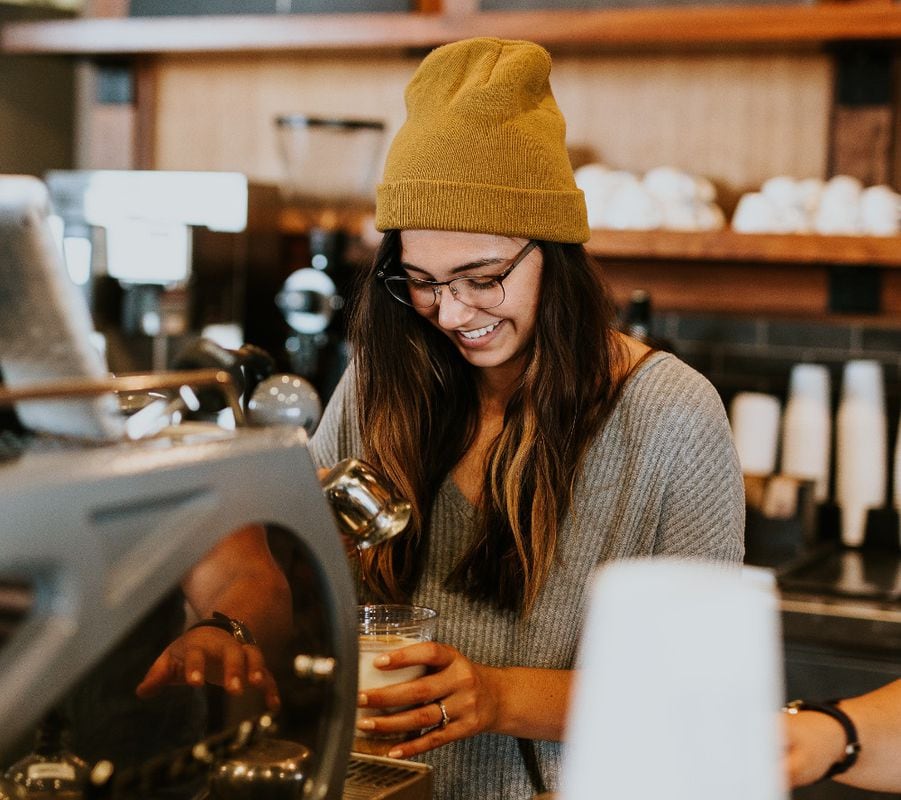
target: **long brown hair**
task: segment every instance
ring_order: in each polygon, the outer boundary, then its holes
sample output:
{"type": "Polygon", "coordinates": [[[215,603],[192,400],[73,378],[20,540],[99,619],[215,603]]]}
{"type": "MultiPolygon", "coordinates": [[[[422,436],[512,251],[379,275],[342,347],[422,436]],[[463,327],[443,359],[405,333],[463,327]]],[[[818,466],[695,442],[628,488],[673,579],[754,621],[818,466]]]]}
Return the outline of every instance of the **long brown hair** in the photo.
{"type": "MultiPolygon", "coordinates": [[[[570,508],[575,482],[586,451],[614,405],[621,383],[623,353],[614,333],[615,308],[583,246],[542,242],[543,266],[535,332],[521,380],[508,403],[501,432],[490,448],[480,503],[477,534],[446,582],[450,588],[500,608],[528,612],[535,602],[553,564],[559,527],[570,508]]],[[[479,410],[476,369],[463,359],[449,340],[416,312],[392,299],[376,275],[400,273],[401,242],[399,231],[387,232],[370,269],[361,275],[349,332],[356,367],[359,420],[366,458],[379,468],[412,503],[414,511],[409,531],[385,544],[364,553],[363,566],[369,586],[386,600],[408,600],[423,570],[432,502],[445,478],[475,440],[479,410]]]]}

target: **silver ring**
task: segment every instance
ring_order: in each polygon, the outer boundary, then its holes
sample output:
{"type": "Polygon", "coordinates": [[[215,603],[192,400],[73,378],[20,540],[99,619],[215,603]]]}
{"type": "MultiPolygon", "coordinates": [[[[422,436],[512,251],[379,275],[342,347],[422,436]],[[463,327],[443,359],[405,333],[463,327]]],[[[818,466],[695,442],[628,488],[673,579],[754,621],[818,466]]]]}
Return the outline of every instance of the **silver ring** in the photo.
{"type": "Polygon", "coordinates": [[[436,727],[440,727],[442,730],[447,727],[450,721],[446,708],[442,700],[438,700],[434,702],[438,706],[441,713],[441,719],[436,727]]]}

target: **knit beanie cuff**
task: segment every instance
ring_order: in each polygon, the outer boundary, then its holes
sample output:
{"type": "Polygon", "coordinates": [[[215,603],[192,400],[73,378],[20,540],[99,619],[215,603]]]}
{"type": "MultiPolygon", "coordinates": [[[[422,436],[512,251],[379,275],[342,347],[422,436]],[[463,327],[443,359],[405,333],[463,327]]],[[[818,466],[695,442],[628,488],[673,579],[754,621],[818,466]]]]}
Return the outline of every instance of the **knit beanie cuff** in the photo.
{"type": "Polygon", "coordinates": [[[583,243],[589,239],[590,233],[586,218],[584,197],[581,190],[556,190],[517,188],[482,184],[470,184],[429,180],[403,180],[380,184],[377,188],[376,226],[378,230],[400,229],[443,230],[490,234],[565,243],[583,243]]]}

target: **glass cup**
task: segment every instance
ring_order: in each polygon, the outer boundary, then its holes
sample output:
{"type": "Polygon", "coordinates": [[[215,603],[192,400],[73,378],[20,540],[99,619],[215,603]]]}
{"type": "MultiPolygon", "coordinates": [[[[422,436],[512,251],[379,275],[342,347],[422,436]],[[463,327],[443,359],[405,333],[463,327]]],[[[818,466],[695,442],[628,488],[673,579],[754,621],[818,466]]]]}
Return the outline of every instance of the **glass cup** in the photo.
{"type": "MultiPolygon", "coordinates": [[[[417,665],[391,670],[381,670],[372,663],[379,655],[420,642],[433,640],[438,615],[435,610],[419,606],[396,604],[358,605],[359,660],[358,689],[362,692],[416,679],[425,673],[425,665],[417,665]]],[[[380,709],[357,709],[357,719],[393,713],[402,710],[401,708],[380,709]]],[[[356,736],[367,738],[404,738],[403,734],[381,734],[356,730],[356,736]]]]}

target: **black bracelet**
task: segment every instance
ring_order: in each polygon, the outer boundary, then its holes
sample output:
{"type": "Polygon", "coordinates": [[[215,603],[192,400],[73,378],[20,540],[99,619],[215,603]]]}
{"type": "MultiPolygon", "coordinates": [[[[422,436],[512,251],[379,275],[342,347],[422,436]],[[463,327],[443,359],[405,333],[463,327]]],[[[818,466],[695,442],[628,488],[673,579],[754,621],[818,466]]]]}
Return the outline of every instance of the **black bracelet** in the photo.
{"type": "Polygon", "coordinates": [[[201,627],[214,627],[225,631],[234,637],[240,644],[255,645],[256,642],[250,630],[244,622],[238,619],[230,617],[218,611],[213,611],[211,618],[202,619],[188,628],[190,630],[201,627]]]}
{"type": "Polygon", "coordinates": [[[834,763],[827,771],[821,780],[828,779],[845,772],[856,763],[861,747],[855,725],[848,715],[837,706],[838,700],[832,700],[824,702],[812,702],[801,700],[795,700],[788,703],[784,709],[787,713],[795,714],[801,711],[815,711],[828,715],[840,723],[845,733],[846,741],[843,759],[834,763]]]}

